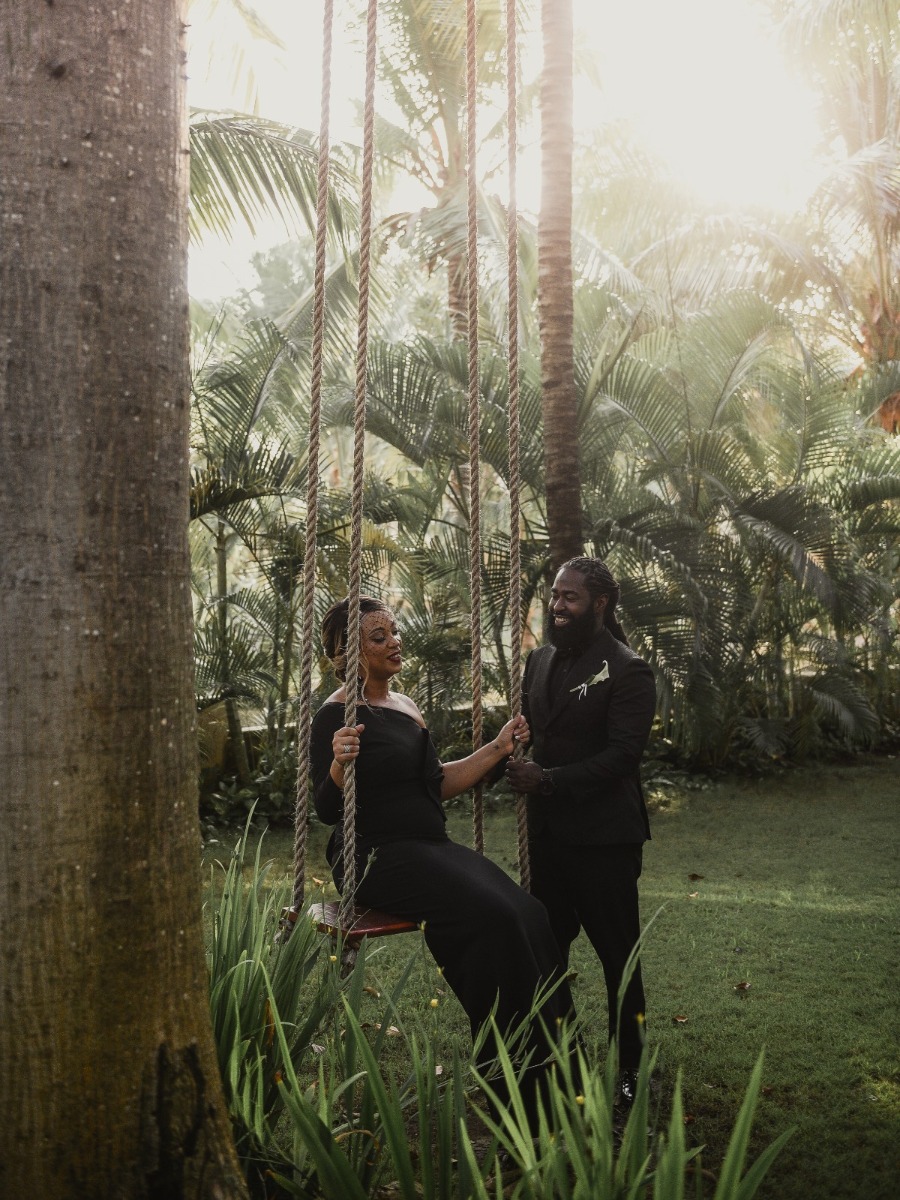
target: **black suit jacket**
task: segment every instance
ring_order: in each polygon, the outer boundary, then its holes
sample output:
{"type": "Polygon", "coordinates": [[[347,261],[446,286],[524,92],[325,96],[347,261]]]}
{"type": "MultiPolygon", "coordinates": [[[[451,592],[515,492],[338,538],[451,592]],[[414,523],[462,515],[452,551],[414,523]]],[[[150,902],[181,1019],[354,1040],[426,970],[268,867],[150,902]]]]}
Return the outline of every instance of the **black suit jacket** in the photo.
{"type": "Polygon", "coordinates": [[[533,837],[548,829],[560,842],[571,844],[596,844],[641,843],[650,837],[649,823],[639,776],[639,761],[647,743],[655,711],[656,693],[652,670],[641,658],[604,629],[573,664],[561,694],[554,699],[549,690],[550,674],[558,651],[549,645],[531,652],[526,662],[523,684],[523,711],[531,726],[534,761],[552,770],[555,789],[551,796],[529,795],[527,803],[529,831],[533,837]]]}

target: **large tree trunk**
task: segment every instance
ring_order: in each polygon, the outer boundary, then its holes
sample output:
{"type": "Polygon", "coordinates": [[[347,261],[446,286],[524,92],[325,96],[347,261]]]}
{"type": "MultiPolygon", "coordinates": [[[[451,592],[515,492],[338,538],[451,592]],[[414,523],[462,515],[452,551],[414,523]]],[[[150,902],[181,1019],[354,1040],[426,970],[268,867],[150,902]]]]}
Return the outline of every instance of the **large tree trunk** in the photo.
{"type": "Polygon", "coordinates": [[[568,558],[583,553],[580,489],[580,460],[573,355],[574,306],[571,237],[572,211],[572,179],[573,29],[571,0],[542,0],[542,28],[544,59],[541,89],[542,194],[538,233],[538,296],[540,332],[545,475],[551,563],[555,567],[568,558]]]}
{"type": "Polygon", "coordinates": [[[195,720],[190,659],[188,561],[186,221],[187,145],[184,118],[181,10],[177,0],[0,2],[4,38],[0,122],[0,333],[4,358],[0,376],[0,915],[0,1195],[72,1200],[243,1196],[210,1032],[199,891],[195,720]]]}

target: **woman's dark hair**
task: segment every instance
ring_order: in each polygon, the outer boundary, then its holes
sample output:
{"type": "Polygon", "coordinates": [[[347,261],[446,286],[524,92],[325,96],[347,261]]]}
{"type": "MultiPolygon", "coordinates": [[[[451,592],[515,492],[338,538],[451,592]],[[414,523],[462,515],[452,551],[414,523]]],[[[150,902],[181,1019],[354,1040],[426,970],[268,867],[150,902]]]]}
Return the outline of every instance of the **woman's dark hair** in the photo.
{"type": "MultiPolygon", "coordinates": [[[[329,607],[323,619],[321,629],[321,639],[326,656],[331,660],[337,678],[342,682],[346,681],[347,645],[347,634],[349,619],[349,596],[329,607]]],[[[360,596],[360,616],[379,611],[390,612],[389,606],[379,600],[366,596],[360,596]]]]}
{"type": "Polygon", "coordinates": [[[603,595],[609,598],[603,613],[604,623],[614,637],[628,647],[629,643],[624,631],[615,614],[615,610],[620,598],[620,587],[607,566],[602,560],[587,556],[572,558],[561,565],[560,570],[566,569],[575,570],[581,574],[591,598],[596,599],[603,595]]]}

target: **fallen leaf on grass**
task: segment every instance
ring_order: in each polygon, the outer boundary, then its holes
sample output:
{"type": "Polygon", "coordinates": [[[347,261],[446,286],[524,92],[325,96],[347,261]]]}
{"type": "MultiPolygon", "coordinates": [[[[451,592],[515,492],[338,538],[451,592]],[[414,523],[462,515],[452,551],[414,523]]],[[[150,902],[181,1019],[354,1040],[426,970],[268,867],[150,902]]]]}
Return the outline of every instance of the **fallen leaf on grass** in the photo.
{"type": "Polygon", "coordinates": [[[325,885],[325,880],[314,877],[312,877],[312,881],[317,887],[321,887],[325,885]]]}
{"type": "Polygon", "coordinates": [[[685,1024],[689,1019],[687,1015],[674,1015],[672,1019],[674,1023],[681,1024],[685,1024]]]}
{"type": "Polygon", "coordinates": [[[691,881],[695,881],[703,879],[704,877],[703,875],[695,873],[689,873],[687,877],[691,881]]]}
{"type": "Polygon", "coordinates": [[[685,1113],[683,1117],[683,1121],[684,1125],[689,1125],[695,1122],[695,1116],[690,1113],[685,1113]]]}
{"type": "Polygon", "coordinates": [[[698,890],[697,892],[693,892],[688,894],[688,898],[692,899],[697,898],[698,898],[700,894],[698,890]]]}
{"type": "Polygon", "coordinates": [[[380,992],[375,988],[371,986],[365,986],[363,990],[366,993],[376,998],[380,998],[380,992]]]}
{"type": "Polygon", "coordinates": [[[774,1087],[766,1085],[768,1086],[763,1086],[760,1090],[762,1095],[768,1096],[774,1094],[774,1087]]]}
{"type": "Polygon", "coordinates": [[[751,986],[751,983],[747,981],[742,981],[734,985],[734,990],[740,992],[745,992],[749,990],[751,986]]]}

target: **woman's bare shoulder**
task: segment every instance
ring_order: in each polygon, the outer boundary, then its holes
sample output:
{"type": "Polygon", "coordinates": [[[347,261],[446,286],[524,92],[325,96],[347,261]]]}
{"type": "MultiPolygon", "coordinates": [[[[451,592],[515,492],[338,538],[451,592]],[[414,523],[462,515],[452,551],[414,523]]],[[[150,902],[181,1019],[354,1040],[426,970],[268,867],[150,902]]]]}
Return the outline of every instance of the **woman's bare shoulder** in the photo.
{"type": "Polygon", "coordinates": [[[397,708],[413,718],[419,724],[424,728],[426,728],[424,719],[418,707],[412,699],[404,693],[396,692],[391,692],[391,699],[397,708]]]}

